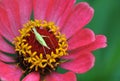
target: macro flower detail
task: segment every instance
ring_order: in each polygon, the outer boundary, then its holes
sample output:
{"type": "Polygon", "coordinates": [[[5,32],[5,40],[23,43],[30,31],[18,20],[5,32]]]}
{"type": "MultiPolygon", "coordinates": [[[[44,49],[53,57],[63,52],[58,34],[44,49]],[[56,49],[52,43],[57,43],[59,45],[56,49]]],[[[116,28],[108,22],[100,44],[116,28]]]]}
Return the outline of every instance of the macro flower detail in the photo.
{"type": "Polygon", "coordinates": [[[29,72],[34,71],[39,71],[41,75],[46,75],[46,71],[48,73],[52,71],[53,70],[55,70],[57,66],[61,63],[60,58],[61,57],[67,55],[67,46],[68,48],[66,37],[59,32],[58,31],[57,27],[51,22],[47,23],[46,21],[36,20],[35,21],[31,21],[24,25],[23,29],[20,30],[20,34],[22,35],[16,37],[14,42],[15,48],[16,51],[18,55],[17,60],[19,66],[25,70],[28,70],[29,72]],[[35,32],[37,32],[38,30],[38,33],[43,34],[40,36],[44,38],[44,39],[40,38],[40,40],[42,39],[39,45],[39,38],[36,38],[35,32]],[[41,43],[42,41],[46,41],[45,45],[41,43]]]}
{"type": "Polygon", "coordinates": [[[89,6],[89,4],[85,2],[81,2],[77,4],[75,4],[76,0],[20,0],[1,0],[0,3],[0,70],[0,80],[5,81],[77,81],[75,74],[76,73],[80,74],[83,73],[87,72],[89,70],[94,66],[95,58],[91,51],[93,51],[97,49],[106,47],[107,46],[106,41],[106,37],[103,35],[95,35],[94,33],[91,29],[87,28],[83,28],[84,26],[90,22],[94,14],[94,12],[93,8],[89,6]],[[64,69],[68,71],[64,73],[62,73],[58,72],[59,68],[63,68],[64,69]]]}

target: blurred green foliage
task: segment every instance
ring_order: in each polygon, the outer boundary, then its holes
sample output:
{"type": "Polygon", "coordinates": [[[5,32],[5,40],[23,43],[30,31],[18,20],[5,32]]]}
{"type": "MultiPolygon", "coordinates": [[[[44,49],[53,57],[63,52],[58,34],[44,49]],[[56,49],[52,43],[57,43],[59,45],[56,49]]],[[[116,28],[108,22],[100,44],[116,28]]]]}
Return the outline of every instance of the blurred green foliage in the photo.
{"type": "Polygon", "coordinates": [[[79,2],[83,1],[87,2],[94,8],[95,12],[94,17],[91,22],[86,26],[90,28],[97,34],[102,34],[106,35],[108,40],[108,44],[107,48],[98,50],[94,52],[94,54],[96,58],[95,66],[89,71],[83,74],[81,74],[77,75],[78,81],[120,81],[120,35],[119,37],[120,33],[120,0],[77,0],[77,2],[79,2]]]}

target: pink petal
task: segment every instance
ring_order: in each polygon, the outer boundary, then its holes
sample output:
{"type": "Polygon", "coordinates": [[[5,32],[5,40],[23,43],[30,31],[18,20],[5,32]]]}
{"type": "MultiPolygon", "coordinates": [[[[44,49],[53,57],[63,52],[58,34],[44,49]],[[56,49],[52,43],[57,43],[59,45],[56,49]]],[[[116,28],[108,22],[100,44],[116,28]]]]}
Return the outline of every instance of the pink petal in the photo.
{"type": "Polygon", "coordinates": [[[6,42],[5,41],[0,35],[0,50],[11,53],[12,53],[16,52],[14,51],[14,47],[11,46],[6,42]]]}
{"type": "Polygon", "coordinates": [[[0,16],[0,33],[7,38],[12,41],[15,36],[19,34],[18,30],[23,26],[21,25],[30,19],[30,17],[32,9],[32,1],[30,0],[24,0],[26,1],[22,0],[17,0],[19,1],[15,0],[10,0],[12,1],[8,0],[2,0],[0,3],[0,13],[1,11],[0,16]]]}
{"type": "Polygon", "coordinates": [[[21,25],[25,24],[26,22],[30,20],[30,18],[32,11],[32,0],[17,0],[19,5],[20,15],[21,25]]]}
{"type": "Polygon", "coordinates": [[[48,7],[48,4],[50,0],[34,0],[33,3],[33,7],[35,19],[43,19],[41,20],[45,19],[45,15],[48,7]]]}
{"type": "Polygon", "coordinates": [[[5,37],[11,41],[13,40],[14,36],[14,35],[10,27],[10,24],[7,13],[3,8],[2,9],[0,5],[0,34],[5,37]]]}
{"type": "Polygon", "coordinates": [[[56,15],[60,15],[59,14],[60,13],[61,13],[59,19],[57,21],[56,25],[58,25],[60,29],[62,29],[65,23],[67,18],[68,18],[70,11],[71,13],[72,8],[74,5],[76,1],[77,0],[65,0],[67,1],[62,0],[60,1],[64,1],[64,4],[60,7],[62,7],[60,12],[59,11],[56,13],[59,13],[56,15]],[[66,10],[62,11],[62,8],[66,10]],[[67,5],[66,6],[66,4],[67,4],[67,5]]]}
{"type": "Polygon", "coordinates": [[[91,43],[95,40],[95,36],[93,31],[87,28],[84,28],[86,29],[81,29],[83,30],[79,31],[74,35],[73,34],[73,38],[72,36],[68,41],[69,50],[73,49],[84,46],[91,43]]]}
{"type": "Polygon", "coordinates": [[[81,52],[77,51],[79,52],[75,52],[63,58],[65,59],[72,60],[70,62],[66,62],[61,64],[61,67],[68,70],[72,71],[76,73],[84,73],[91,69],[94,65],[95,58],[94,57],[91,53],[87,52],[88,53],[81,52]]]}
{"type": "Polygon", "coordinates": [[[74,73],[72,72],[68,72],[64,74],[60,74],[53,72],[53,73],[45,78],[45,81],[76,81],[76,77],[74,73]]]}
{"type": "MultiPolygon", "coordinates": [[[[0,35],[0,51],[2,51],[10,53],[15,54],[14,48],[4,41],[2,37],[0,35]]],[[[13,59],[5,55],[0,52],[0,60],[10,62],[8,61],[13,62],[13,59]]]]}
{"type": "Polygon", "coordinates": [[[99,48],[103,48],[107,46],[106,41],[107,41],[105,36],[101,35],[97,35],[95,41],[90,44],[76,49],[72,50],[69,51],[70,55],[62,57],[63,59],[67,59],[72,61],[61,64],[61,67],[66,69],[69,70],[70,70],[77,73],[83,73],[87,71],[93,67],[95,58],[94,57],[91,53],[85,53],[88,52],[95,50],[99,48]]]}
{"type": "Polygon", "coordinates": [[[5,63],[0,62],[0,67],[1,65],[0,70],[0,79],[2,79],[2,81],[4,80],[5,81],[20,81],[20,78],[22,74],[21,68],[20,70],[17,66],[4,64],[5,63]]]}
{"type": "Polygon", "coordinates": [[[13,59],[1,53],[0,54],[0,60],[6,62],[15,62],[13,59]]]}
{"type": "Polygon", "coordinates": [[[75,1],[76,0],[51,0],[49,3],[49,4],[46,14],[46,18],[48,21],[52,21],[56,22],[65,12],[70,10],[71,7],[75,1]],[[69,8],[68,9],[68,7],[69,7],[69,8]]]}
{"type": "Polygon", "coordinates": [[[12,31],[15,36],[19,34],[18,31],[18,30],[21,26],[20,23],[20,19],[19,8],[18,4],[19,5],[17,1],[15,0],[1,0],[0,5],[2,7],[6,10],[7,14],[7,15],[9,19],[10,26],[7,27],[10,27],[12,31]]]}
{"type": "Polygon", "coordinates": [[[77,4],[73,9],[66,20],[66,24],[65,22],[62,30],[62,33],[66,34],[67,38],[69,38],[70,37],[83,27],[87,24],[89,23],[93,16],[94,12],[93,8],[90,7],[88,3],[84,2],[80,2],[82,3],[77,4]]]}
{"type": "Polygon", "coordinates": [[[93,43],[90,44],[79,48],[79,50],[86,51],[92,51],[96,50],[100,48],[105,48],[107,46],[106,41],[107,43],[107,38],[103,35],[98,35],[97,34],[96,39],[93,43]]]}
{"type": "Polygon", "coordinates": [[[29,73],[22,81],[40,81],[40,74],[37,72],[31,72],[33,73],[29,73]]]}

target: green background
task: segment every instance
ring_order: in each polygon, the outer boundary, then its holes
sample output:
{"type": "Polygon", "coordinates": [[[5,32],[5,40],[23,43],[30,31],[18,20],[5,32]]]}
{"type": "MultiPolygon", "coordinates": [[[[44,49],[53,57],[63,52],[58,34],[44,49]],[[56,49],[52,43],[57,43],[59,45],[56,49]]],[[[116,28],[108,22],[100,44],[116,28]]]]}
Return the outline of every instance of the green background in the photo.
{"type": "Polygon", "coordinates": [[[94,8],[95,12],[94,17],[91,22],[86,26],[90,28],[97,34],[103,34],[107,36],[108,44],[107,48],[103,49],[100,49],[94,52],[94,54],[96,58],[95,66],[89,71],[83,74],[81,74],[77,75],[78,79],[78,81],[120,81],[120,35],[119,37],[120,33],[120,0],[77,0],[77,2],[79,2],[83,1],[87,2],[94,8]]]}

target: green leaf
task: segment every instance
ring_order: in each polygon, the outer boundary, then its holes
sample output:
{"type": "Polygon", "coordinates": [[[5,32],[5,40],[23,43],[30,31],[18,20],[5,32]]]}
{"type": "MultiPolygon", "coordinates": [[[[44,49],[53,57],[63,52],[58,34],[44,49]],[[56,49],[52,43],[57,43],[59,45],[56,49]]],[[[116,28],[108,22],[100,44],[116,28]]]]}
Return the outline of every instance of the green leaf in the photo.
{"type": "Polygon", "coordinates": [[[68,71],[60,67],[57,67],[56,71],[59,73],[66,73],[68,71]]]}

